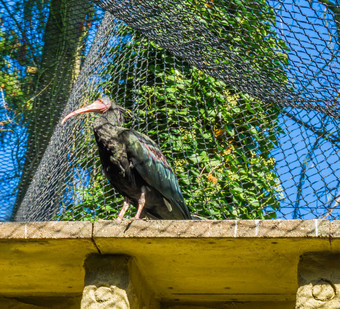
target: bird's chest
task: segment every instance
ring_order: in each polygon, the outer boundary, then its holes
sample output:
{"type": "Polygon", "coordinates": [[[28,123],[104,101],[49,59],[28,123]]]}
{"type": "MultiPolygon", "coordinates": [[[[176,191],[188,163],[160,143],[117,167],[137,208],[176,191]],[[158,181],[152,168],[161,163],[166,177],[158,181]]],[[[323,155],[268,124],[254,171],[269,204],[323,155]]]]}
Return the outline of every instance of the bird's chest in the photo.
{"type": "Polygon", "coordinates": [[[104,131],[99,132],[99,135],[95,130],[95,136],[98,146],[100,156],[105,173],[106,172],[114,173],[121,177],[126,177],[132,167],[129,161],[126,150],[126,146],[119,138],[118,134],[108,134],[104,131]]]}
{"type": "Polygon", "coordinates": [[[132,163],[129,159],[126,149],[126,145],[117,133],[113,134],[108,134],[102,131],[98,134],[95,130],[95,135],[98,146],[102,166],[107,178],[120,194],[127,196],[132,199],[139,199],[141,183],[144,182],[136,171],[132,163]]]}

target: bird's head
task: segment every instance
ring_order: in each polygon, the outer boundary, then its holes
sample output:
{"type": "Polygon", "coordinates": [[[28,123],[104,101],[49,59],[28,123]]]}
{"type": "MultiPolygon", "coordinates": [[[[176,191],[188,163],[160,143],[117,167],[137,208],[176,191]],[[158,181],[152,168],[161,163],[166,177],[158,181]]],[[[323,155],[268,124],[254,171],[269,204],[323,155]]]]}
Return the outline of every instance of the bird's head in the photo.
{"type": "Polygon", "coordinates": [[[101,113],[102,114],[106,113],[109,111],[115,111],[119,113],[121,111],[125,112],[125,109],[111,101],[108,97],[103,97],[96,100],[91,104],[85,107],[76,110],[70,113],[62,119],[61,124],[64,124],[66,120],[76,115],[89,112],[101,113]]]}

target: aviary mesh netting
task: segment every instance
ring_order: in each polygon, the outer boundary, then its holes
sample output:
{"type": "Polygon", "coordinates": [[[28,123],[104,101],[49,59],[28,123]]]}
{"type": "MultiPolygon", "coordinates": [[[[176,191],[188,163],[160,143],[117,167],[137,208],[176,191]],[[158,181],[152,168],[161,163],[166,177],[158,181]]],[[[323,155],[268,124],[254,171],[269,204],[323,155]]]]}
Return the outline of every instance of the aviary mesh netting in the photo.
{"type": "MultiPolygon", "coordinates": [[[[125,126],[146,134],[160,146],[177,176],[184,198],[192,213],[207,219],[227,219],[316,218],[339,219],[340,188],[339,113],[340,81],[339,45],[340,27],[340,7],[336,0],[300,1],[230,0],[96,1],[96,5],[85,0],[69,1],[1,1],[0,51],[1,119],[0,136],[0,219],[22,221],[115,219],[122,205],[123,197],[115,192],[104,176],[92,130],[94,115],[86,114],[73,118],[62,126],[59,120],[69,112],[102,96],[107,96],[128,110],[125,126]]],[[[127,216],[134,216],[135,209],[131,208],[127,216]]]]}

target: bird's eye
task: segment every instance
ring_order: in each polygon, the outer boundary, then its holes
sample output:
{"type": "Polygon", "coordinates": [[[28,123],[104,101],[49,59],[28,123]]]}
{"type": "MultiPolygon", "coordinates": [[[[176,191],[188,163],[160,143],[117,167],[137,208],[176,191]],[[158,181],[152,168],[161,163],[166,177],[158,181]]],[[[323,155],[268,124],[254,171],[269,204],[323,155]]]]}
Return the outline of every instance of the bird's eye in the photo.
{"type": "Polygon", "coordinates": [[[109,102],[106,100],[104,100],[100,99],[101,103],[106,104],[104,105],[109,106],[109,102]]]}

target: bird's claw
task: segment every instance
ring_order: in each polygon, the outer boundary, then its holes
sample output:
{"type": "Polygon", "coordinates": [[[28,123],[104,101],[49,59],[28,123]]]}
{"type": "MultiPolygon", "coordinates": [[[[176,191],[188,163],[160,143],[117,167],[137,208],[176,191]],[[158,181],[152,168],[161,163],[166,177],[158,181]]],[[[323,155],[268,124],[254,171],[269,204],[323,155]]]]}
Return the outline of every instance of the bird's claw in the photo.
{"type": "Polygon", "coordinates": [[[130,224],[135,221],[138,220],[140,220],[140,218],[133,217],[128,220],[128,224],[130,224]]]}
{"type": "Polygon", "coordinates": [[[148,221],[148,219],[146,217],[140,218],[133,217],[129,219],[128,224],[130,224],[134,221],[148,221]]]}
{"type": "Polygon", "coordinates": [[[131,220],[123,217],[122,218],[118,217],[117,217],[114,221],[119,223],[124,222],[128,222],[131,220]]]}

